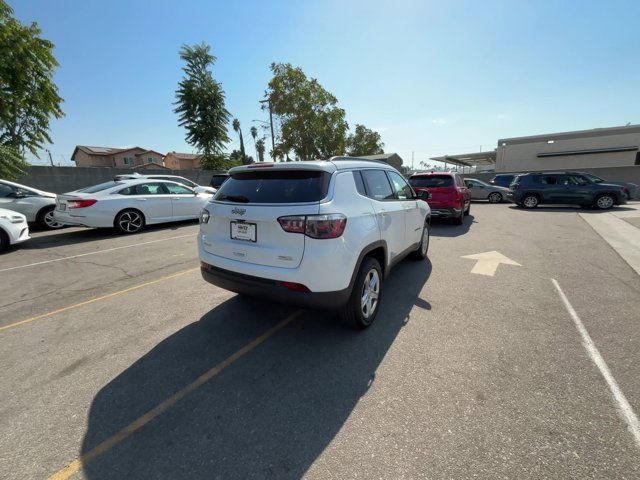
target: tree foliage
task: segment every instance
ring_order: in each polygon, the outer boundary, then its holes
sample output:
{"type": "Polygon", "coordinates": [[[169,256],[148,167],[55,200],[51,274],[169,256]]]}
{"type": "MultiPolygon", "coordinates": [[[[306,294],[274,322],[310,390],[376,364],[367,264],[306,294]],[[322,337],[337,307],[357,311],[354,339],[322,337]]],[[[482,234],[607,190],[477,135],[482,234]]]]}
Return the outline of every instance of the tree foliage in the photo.
{"type": "Polygon", "coordinates": [[[266,148],[265,146],[265,142],[263,138],[262,138],[256,141],[256,150],[259,163],[260,162],[264,162],[264,156],[266,148]]]}
{"type": "Polygon", "coordinates": [[[28,166],[21,154],[13,147],[0,145],[0,178],[10,180],[14,180],[21,176],[27,168],[28,166]]]}
{"type": "Polygon", "coordinates": [[[278,158],[283,159],[292,151],[299,160],[309,160],[343,154],[345,149],[347,126],[344,110],[337,106],[337,99],[320,85],[316,79],[308,78],[302,70],[287,63],[272,63],[271,68],[273,76],[269,83],[266,95],[274,115],[279,123],[279,134],[273,153],[278,158]]]}
{"type": "Polygon", "coordinates": [[[224,168],[223,160],[224,156],[222,150],[229,139],[227,127],[231,115],[225,107],[225,94],[220,83],[213,78],[211,70],[217,58],[211,53],[211,47],[203,42],[192,46],[183,45],[180,51],[180,57],[186,64],[183,68],[184,75],[176,92],[176,99],[174,112],[179,115],[179,125],[185,128],[187,132],[186,137],[187,142],[197,148],[203,155],[202,164],[214,169],[224,168]]]}
{"type": "Polygon", "coordinates": [[[348,136],[346,143],[348,155],[355,156],[359,156],[380,154],[384,153],[384,144],[381,140],[380,134],[360,124],[356,124],[355,131],[348,136]]]}
{"type": "Polygon", "coordinates": [[[3,176],[18,175],[26,166],[23,157],[27,151],[37,156],[37,151],[44,146],[45,142],[51,143],[49,132],[50,119],[63,117],[63,113],[60,106],[63,101],[52,78],[58,64],[53,54],[54,45],[48,40],[41,38],[41,30],[35,22],[27,26],[22,24],[12,16],[14,12],[4,0],[0,0],[0,144],[2,148],[0,161],[3,176]]]}

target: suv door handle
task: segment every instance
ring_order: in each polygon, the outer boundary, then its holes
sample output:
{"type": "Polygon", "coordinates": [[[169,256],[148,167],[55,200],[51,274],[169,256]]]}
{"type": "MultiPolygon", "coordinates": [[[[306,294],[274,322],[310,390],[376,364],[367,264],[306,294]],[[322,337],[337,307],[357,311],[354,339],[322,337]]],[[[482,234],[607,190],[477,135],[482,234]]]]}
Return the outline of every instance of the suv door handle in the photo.
{"type": "Polygon", "coordinates": [[[180,198],[178,197],[171,197],[172,200],[180,200],[180,198]]]}
{"type": "Polygon", "coordinates": [[[135,200],[139,201],[145,201],[148,199],[144,198],[139,198],[135,200]]]}

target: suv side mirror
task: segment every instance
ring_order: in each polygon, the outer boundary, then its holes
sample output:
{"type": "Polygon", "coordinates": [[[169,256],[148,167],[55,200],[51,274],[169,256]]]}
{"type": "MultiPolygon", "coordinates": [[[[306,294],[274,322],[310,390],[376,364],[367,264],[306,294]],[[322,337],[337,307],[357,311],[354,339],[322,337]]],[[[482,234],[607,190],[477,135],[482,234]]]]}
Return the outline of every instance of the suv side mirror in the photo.
{"type": "Polygon", "coordinates": [[[430,199],[431,198],[431,194],[426,190],[418,190],[417,193],[417,197],[418,199],[426,201],[430,199]]]}

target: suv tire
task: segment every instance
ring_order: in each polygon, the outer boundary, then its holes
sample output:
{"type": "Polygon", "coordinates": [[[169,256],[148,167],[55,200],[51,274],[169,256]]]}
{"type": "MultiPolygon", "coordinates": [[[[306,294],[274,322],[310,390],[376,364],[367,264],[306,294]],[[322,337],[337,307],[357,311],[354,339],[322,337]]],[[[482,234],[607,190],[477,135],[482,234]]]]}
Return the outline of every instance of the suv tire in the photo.
{"type": "Polygon", "coordinates": [[[428,251],[430,240],[430,236],[429,225],[426,221],[423,230],[420,244],[417,250],[412,253],[411,256],[414,260],[423,260],[427,258],[428,251]]]}
{"type": "Polygon", "coordinates": [[[603,194],[596,197],[595,202],[595,206],[600,210],[607,210],[612,208],[615,204],[615,200],[613,196],[609,194],[603,194]]]}
{"type": "Polygon", "coordinates": [[[467,217],[470,213],[471,202],[470,201],[467,207],[467,211],[466,209],[465,215],[467,215],[467,217]]]}
{"type": "Polygon", "coordinates": [[[465,211],[464,206],[464,202],[461,206],[461,210],[459,216],[455,217],[454,220],[454,224],[457,225],[463,225],[464,221],[465,211]]]}
{"type": "Polygon", "coordinates": [[[523,197],[522,201],[522,205],[526,208],[529,209],[535,208],[537,207],[539,203],[539,199],[537,195],[533,194],[527,194],[523,197]]]}
{"type": "Polygon", "coordinates": [[[375,259],[371,257],[365,257],[360,266],[351,294],[347,303],[339,313],[341,320],[348,326],[352,328],[361,329],[367,328],[372,324],[376,317],[378,312],[382,291],[382,271],[379,262],[375,259]]]}

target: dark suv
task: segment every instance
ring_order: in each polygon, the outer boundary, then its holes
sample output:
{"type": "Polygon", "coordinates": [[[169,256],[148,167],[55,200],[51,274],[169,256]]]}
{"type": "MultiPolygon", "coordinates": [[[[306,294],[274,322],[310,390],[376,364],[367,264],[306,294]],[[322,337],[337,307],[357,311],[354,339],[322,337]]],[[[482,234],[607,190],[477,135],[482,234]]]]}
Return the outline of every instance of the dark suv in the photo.
{"type": "Polygon", "coordinates": [[[626,198],[623,187],[619,185],[593,182],[590,178],[579,172],[539,172],[517,175],[510,187],[512,200],[519,206],[527,208],[534,208],[541,204],[569,204],[587,207],[593,206],[599,209],[605,210],[617,205],[626,203],[626,198]]]}

